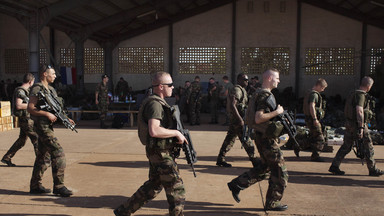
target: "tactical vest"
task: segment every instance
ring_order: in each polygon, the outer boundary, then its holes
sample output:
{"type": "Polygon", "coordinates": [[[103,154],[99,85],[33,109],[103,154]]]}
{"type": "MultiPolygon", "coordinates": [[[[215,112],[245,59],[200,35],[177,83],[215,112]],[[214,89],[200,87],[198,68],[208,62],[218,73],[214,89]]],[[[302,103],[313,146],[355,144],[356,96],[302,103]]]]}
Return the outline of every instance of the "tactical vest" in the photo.
{"type": "Polygon", "coordinates": [[[322,97],[320,93],[314,90],[310,90],[312,91],[308,91],[304,98],[303,103],[303,111],[306,116],[310,116],[312,119],[309,109],[309,97],[313,94],[317,94],[319,100],[315,105],[316,116],[319,120],[323,119],[325,114],[323,104],[322,97]]]}
{"type": "Polygon", "coordinates": [[[139,110],[138,117],[138,135],[140,140],[143,145],[152,145],[156,144],[160,149],[168,149],[172,147],[174,142],[173,138],[154,138],[149,135],[148,122],[149,119],[144,119],[144,112],[146,107],[148,103],[152,101],[156,101],[160,103],[164,110],[164,118],[161,122],[161,126],[165,128],[174,128],[176,124],[175,119],[173,116],[173,110],[171,106],[167,104],[167,102],[162,98],[156,95],[151,95],[144,100],[139,110]]]}
{"type": "Polygon", "coordinates": [[[360,90],[356,90],[347,98],[345,107],[344,112],[345,116],[347,120],[355,121],[357,120],[356,113],[356,104],[357,106],[356,100],[358,95],[363,95],[364,99],[364,107],[363,105],[364,113],[364,120],[365,122],[369,121],[373,114],[369,107],[368,94],[364,91],[360,90]]]}
{"type": "Polygon", "coordinates": [[[18,97],[19,94],[21,99],[22,99],[23,103],[28,103],[29,97],[28,99],[29,93],[29,91],[25,89],[20,86],[15,89],[13,97],[13,101],[12,108],[14,115],[20,118],[25,117],[29,117],[30,115],[27,111],[26,109],[16,109],[16,100],[18,97]],[[20,94],[17,92],[21,91],[20,94]]]}
{"type": "Polygon", "coordinates": [[[240,116],[244,117],[246,115],[245,111],[246,112],[248,102],[248,98],[246,90],[244,88],[237,84],[238,85],[235,85],[231,92],[228,94],[227,99],[226,109],[228,113],[232,113],[232,109],[230,108],[231,104],[231,99],[228,97],[232,97],[234,93],[236,88],[240,89],[242,93],[240,99],[236,105],[236,107],[240,115],[240,116]]]}

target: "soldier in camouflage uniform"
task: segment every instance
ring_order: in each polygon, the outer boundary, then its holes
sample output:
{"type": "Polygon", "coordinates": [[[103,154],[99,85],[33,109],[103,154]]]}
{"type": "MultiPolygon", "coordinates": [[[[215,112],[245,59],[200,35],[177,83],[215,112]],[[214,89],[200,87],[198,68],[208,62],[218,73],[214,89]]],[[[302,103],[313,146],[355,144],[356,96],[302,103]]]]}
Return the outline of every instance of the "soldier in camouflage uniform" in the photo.
{"type": "Polygon", "coordinates": [[[118,95],[119,101],[125,101],[126,98],[129,91],[129,86],[127,80],[126,82],[122,76],[116,86],[115,91],[116,94],[118,95]]]}
{"type": "Polygon", "coordinates": [[[193,125],[200,125],[200,119],[201,99],[201,92],[200,79],[197,75],[191,85],[191,90],[187,93],[189,93],[187,103],[189,105],[190,119],[190,124],[193,125]]]}
{"type": "MultiPolygon", "coordinates": [[[[278,145],[278,137],[259,132],[255,132],[254,136],[256,145],[261,157],[258,165],[229,182],[228,186],[232,193],[234,199],[238,202],[240,202],[239,194],[241,190],[245,189],[259,181],[263,180],[269,177],[269,186],[266,198],[265,210],[280,211],[288,210],[288,205],[283,205],[279,202],[281,200],[288,181],[288,173],[283,156],[283,154],[278,145]]],[[[279,72],[275,69],[269,69],[263,73],[263,79],[262,90],[265,92],[257,95],[256,102],[256,109],[255,118],[256,124],[262,124],[267,123],[280,114],[284,112],[283,106],[278,105],[276,110],[271,110],[266,101],[269,95],[273,95],[270,91],[276,87],[280,81],[279,78],[279,72]]]]}
{"type": "Polygon", "coordinates": [[[214,78],[210,78],[209,83],[210,84],[208,90],[209,98],[210,112],[211,116],[211,120],[210,124],[218,124],[218,113],[219,95],[219,87],[214,78]]]}
{"type": "Polygon", "coordinates": [[[13,97],[13,114],[18,117],[20,132],[19,137],[4,156],[1,161],[9,166],[17,166],[11,162],[11,158],[16,154],[16,152],[24,146],[27,140],[27,137],[29,137],[34,147],[35,154],[37,155],[38,150],[37,147],[37,143],[38,137],[36,133],[33,129],[33,120],[31,120],[30,115],[27,111],[27,104],[29,100],[28,95],[29,97],[29,89],[34,83],[35,77],[30,73],[26,73],[23,78],[23,84],[15,89],[13,97]]]}
{"type": "MultiPolygon", "coordinates": [[[[247,109],[248,97],[245,88],[248,84],[248,76],[240,73],[237,77],[237,83],[234,87],[229,94],[227,104],[227,112],[230,113],[230,123],[227,134],[225,138],[221,148],[218,156],[216,166],[231,167],[231,165],[225,161],[225,157],[226,153],[230,151],[234,144],[236,137],[239,137],[240,140],[242,140],[244,123],[243,116],[244,118],[246,107],[247,109]]],[[[255,162],[255,147],[249,138],[246,142],[242,143],[243,146],[248,155],[251,162],[255,162]]]]}
{"type": "Polygon", "coordinates": [[[305,120],[306,124],[309,129],[309,140],[312,150],[311,161],[324,162],[324,159],[320,158],[319,152],[324,148],[325,142],[324,136],[322,130],[322,126],[320,121],[324,116],[324,110],[322,106],[322,98],[320,93],[324,91],[327,86],[327,82],[321,78],[316,81],[316,83],[311,90],[307,92],[304,98],[303,105],[303,109],[305,116],[305,120]]]}
{"type": "Polygon", "coordinates": [[[344,142],[338,151],[328,171],[336,175],[343,175],[346,173],[339,169],[341,163],[345,156],[352,150],[353,143],[361,139],[362,141],[362,149],[370,176],[379,176],[384,174],[384,172],[376,167],[376,164],[374,158],[374,151],[372,141],[369,132],[368,128],[367,123],[372,115],[369,105],[368,94],[374,82],[372,78],[367,76],[362,79],[359,89],[355,90],[347,99],[345,107],[344,112],[346,119],[346,124],[345,122],[346,129],[344,137],[344,142]]]}
{"type": "Polygon", "coordinates": [[[146,154],[150,164],[149,173],[149,180],[144,183],[126,202],[113,211],[116,216],[128,216],[134,213],[146,203],[156,197],[164,187],[166,194],[169,207],[169,216],[184,216],[183,212],[185,199],[185,191],[182,179],[181,179],[175,159],[175,151],[177,152],[186,139],[180,132],[169,128],[174,128],[176,123],[173,118],[171,109],[163,98],[172,96],[173,84],[172,79],[169,73],[163,72],[158,72],[153,76],[152,85],[154,94],[148,97],[141,105],[138,116],[138,132],[140,140],[146,147],[146,154]]]}
{"type": "Polygon", "coordinates": [[[103,74],[101,78],[102,78],[102,82],[97,85],[95,92],[95,102],[99,109],[100,113],[100,128],[104,128],[102,129],[108,128],[108,127],[105,123],[106,116],[108,111],[109,100],[108,95],[108,86],[107,84],[109,79],[107,74],[103,74]]]}
{"type": "MultiPolygon", "coordinates": [[[[40,68],[40,82],[31,87],[30,95],[30,100],[28,104],[27,110],[31,115],[31,117],[34,121],[34,128],[38,135],[38,153],[35,160],[30,186],[30,193],[33,194],[49,193],[51,191],[43,187],[41,182],[43,175],[47,168],[47,164],[45,162],[45,156],[48,152],[51,156],[52,174],[54,184],[53,191],[54,194],[64,197],[70,197],[73,193],[64,186],[64,173],[66,166],[66,160],[63,148],[62,148],[54,134],[53,127],[53,123],[58,119],[55,115],[49,112],[40,109],[40,106],[45,104],[43,99],[39,92],[41,91],[46,95],[50,95],[55,98],[58,98],[56,91],[50,84],[54,82],[56,75],[54,68],[49,65],[45,65],[40,68]]],[[[69,120],[72,124],[76,124],[70,118],[69,120]]]]}

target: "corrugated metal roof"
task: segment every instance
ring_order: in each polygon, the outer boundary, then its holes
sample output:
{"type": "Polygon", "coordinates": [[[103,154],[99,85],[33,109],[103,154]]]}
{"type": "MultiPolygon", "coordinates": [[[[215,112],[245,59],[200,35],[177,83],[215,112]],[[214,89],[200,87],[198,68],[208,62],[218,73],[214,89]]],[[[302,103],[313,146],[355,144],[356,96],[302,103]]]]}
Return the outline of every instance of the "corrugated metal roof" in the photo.
{"type": "MultiPolygon", "coordinates": [[[[38,10],[41,14],[41,23],[47,23],[48,26],[65,32],[70,35],[77,34],[85,34],[88,38],[93,39],[101,43],[109,41],[123,40],[169,24],[180,20],[233,2],[233,0],[1,0],[0,8],[0,12],[21,19],[29,17],[32,11],[38,10]]],[[[301,2],[316,6],[348,17],[362,21],[380,28],[384,28],[384,0],[300,0],[301,2]]]]}

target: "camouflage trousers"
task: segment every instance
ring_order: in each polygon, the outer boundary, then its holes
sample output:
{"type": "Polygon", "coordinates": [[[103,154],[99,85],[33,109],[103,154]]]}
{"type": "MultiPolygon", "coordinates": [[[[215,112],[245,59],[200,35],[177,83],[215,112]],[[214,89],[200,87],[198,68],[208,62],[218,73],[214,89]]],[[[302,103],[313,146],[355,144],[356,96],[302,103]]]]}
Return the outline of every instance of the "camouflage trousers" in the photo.
{"type": "MultiPolygon", "coordinates": [[[[332,166],[339,167],[342,161],[349,152],[351,152],[353,145],[354,141],[358,139],[357,134],[357,128],[355,123],[348,121],[346,121],[346,130],[345,132],[343,145],[340,148],[336,154],[335,158],[333,159],[332,166]]],[[[364,126],[363,135],[363,141],[364,149],[367,149],[368,153],[365,159],[367,166],[368,170],[375,170],[376,166],[374,158],[374,150],[372,140],[369,133],[367,125],[364,126]]]]}
{"type": "Polygon", "coordinates": [[[37,188],[41,185],[41,181],[44,173],[47,170],[48,166],[45,159],[47,156],[49,153],[51,158],[52,174],[54,184],[54,188],[58,189],[64,186],[64,171],[66,167],[66,160],[65,155],[63,149],[58,142],[57,138],[54,137],[54,133],[52,125],[48,120],[39,120],[35,122],[34,126],[38,136],[38,153],[35,160],[30,186],[31,189],[37,188]]]}
{"type": "Polygon", "coordinates": [[[7,152],[3,157],[3,160],[7,160],[8,161],[12,159],[10,158],[13,158],[17,151],[21,149],[25,144],[27,140],[27,137],[29,137],[34,147],[35,154],[37,157],[38,147],[38,138],[37,134],[34,130],[33,125],[34,124],[33,120],[32,120],[28,118],[19,118],[19,123],[20,131],[19,136],[18,138],[7,152]]]}
{"type": "Polygon", "coordinates": [[[201,106],[201,102],[199,101],[195,102],[190,102],[189,112],[190,118],[190,123],[193,124],[200,124],[200,116],[201,106]]]}
{"type": "Polygon", "coordinates": [[[254,184],[262,180],[269,178],[269,185],[268,190],[266,196],[266,207],[275,207],[279,205],[288,182],[288,172],[286,167],[282,152],[278,145],[277,139],[265,138],[260,134],[256,134],[256,145],[260,154],[260,161],[257,166],[255,166],[251,169],[232,180],[232,184],[237,186],[240,189],[245,189],[254,184]]]}
{"type": "Polygon", "coordinates": [[[309,140],[311,148],[313,153],[312,156],[318,157],[319,155],[319,151],[323,150],[325,143],[324,135],[323,134],[321,125],[316,125],[315,127],[312,117],[308,116],[306,116],[305,121],[307,126],[309,130],[309,140]]]}
{"type": "Polygon", "coordinates": [[[181,179],[177,165],[169,150],[162,150],[156,149],[146,146],[147,157],[149,160],[150,171],[149,169],[149,179],[122,205],[117,210],[120,215],[128,216],[134,213],[149,201],[155,198],[162,190],[164,187],[169,207],[169,216],[184,216],[183,212],[185,200],[185,190],[182,179],[181,179]]]}
{"type": "MultiPolygon", "coordinates": [[[[226,136],[221,147],[217,160],[218,161],[225,161],[225,157],[226,155],[231,149],[234,145],[237,136],[241,140],[243,136],[243,128],[244,127],[239,124],[235,124],[232,122],[229,126],[229,128],[226,136]]],[[[242,143],[243,146],[249,157],[249,160],[253,162],[256,157],[255,152],[255,147],[251,140],[249,139],[244,143],[242,143]]]]}
{"type": "Polygon", "coordinates": [[[99,108],[100,114],[100,121],[105,121],[107,112],[108,112],[108,104],[106,103],[99,103],[98,110],[99,108]]]}
{"type": "Polygon", "coordinates": [[[209,103],[210,105],[211,122],[213,123],[217,123],[218,121],[218,110],[219,100],[217,99],[218,100],[211,99],[209,103]]]}

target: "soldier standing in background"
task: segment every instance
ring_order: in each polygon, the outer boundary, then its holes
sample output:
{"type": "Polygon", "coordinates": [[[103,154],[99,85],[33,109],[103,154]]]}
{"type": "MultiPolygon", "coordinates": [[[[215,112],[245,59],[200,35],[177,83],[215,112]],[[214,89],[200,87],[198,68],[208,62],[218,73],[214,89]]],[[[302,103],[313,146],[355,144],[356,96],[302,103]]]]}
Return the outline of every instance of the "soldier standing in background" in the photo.
{"type": "MultiPolygon", "coordinates": [[[[256,131],[254,136],[256,145],[261,158],[260,162],[251,169],[229,182],[228,185],[236,202],[240,202],[239,194],[241,190],[245,189],[259,181],[263,180],[269,177],[269,187],[266,196],[265,210],[280,211],[288,210],[288,205],[283,205],[279,202],[281,200],[288,181],[288,173],[283,156],[283,154],[278,144],[278,137],[273,136],[256,131]]],[[[272,121],[275,117],[284,112],[283,106],[278,105],[276,110],[271,110],[267,103],[267,99],[272,95],[271,90],[277,87],[280,81],[279,76],[279,72],[275,69],[269,69],[263,73],[262,93],[258,94],[256,101],[256,107],[255,120],[256,124],[275,124],[272,121]]]]}
{"type": "Polygon", "coordinates": [[[35,78],[33,74],[28,73],[23,76],[23,84],[15,89],[13,96],[13,101],[12,105],[13,111],[13,115],[17,116],[19,124],[20,130],[19,138],[15,142],[8,151],[3,157],[1,161],[9,166],[17,166],[11,162],[11,158],[16,154],[16,152],[24,146],[27,140],[27,137],[29,137],[34,147],[35,154],[37,157],[38,147],[38,137],[36,133],[33,128],[33,121],[30,117],[30,113],[27,112],[27,106],[29,99],[29,92],[30,88],[34,83],[35,78]]]}
{"type": "Polygon", "coordinates": [[[101,78],[102,78],[102,82],[97,85],[95,92],[95,104],[99,106],[98,107],[100,112],[100,128],[106,129],[108,127],[105,123],[106,116],[108,111],[109,100],[108,95],[108,85],[107,85],[109,78],[107,74],[103,74],[101,78]]]}
{"type": "Polygon", "coordinates": [[[142,103],[138,116],[138,132],[140,140],[146,147],[146,154],[150,164],[149,173],[149,180],[144,183],[126,202],[113,211],[116,216],[129,216],[135,212],[146,203],[156,197],[164,187],[169,205],[169,216],[184,216],[183,212],[185,199],[185,191],[182,179],[181,179],[174,155],[174,151],[180,148],[183,143],[188,141],[178,130],[169,129],[175,127],[176,123],[173,121],[171,108],[163,98],[172,96],[173,84],[172,79],[169,73],[163,72],[158,72],[153,75],[152,82],[152,86],[154,94],[150,96],[142,103]]]}
{"type": "Polygon", "coordinates": [[[116,86],[115,91],[116,94],[118,95],[119,101],[125,101],[126,98],[129,91],[129,89],[128,82],[124,80],[124,79],[122,76],[116,86]]]}
{"type": "MultiPolygon", "coordinates": [[[[220,95],[220,99],[222,106],[223,104],[226,109],[227,100],[227,97],[230,91],[232,90],[233,86],[233,85],[229,80],[228,76],[224,75],[222,79],[223,81],[223,88],[221,90],[220,95]]],[[[227,112],[225,112],[226,118],[226,120],[223,126],[228,126],[229,124],[229,113],[227,112]]]]}
{"type": "Polygon", "coordinates": [[[200,119],[201,99],[201,94],[200,77],[198,76],[197,75],[191,85],[191,90],[188,97],[187,104],[189,104],[190,118],[190,125],[200,125],[200,119]]]}
{"type": "MultiPolygon", "coordinates": [[[[57,118],[54,114],[40,109],[40,106],[44,104],[44,99],[38,92],[42,92],[46,95],[50,95],[54,98],[58,98],[56,91],[50,84],[54,82],[56,75],[54,68],[49,65],[43,65],[40,70],[40,82],[31,87],[30,94],[30,99],[28,105],[27,110],[31,115],[31,117],[34,121],[34,128],[38,135],[38,153],[36,157],[30,183],[30,193],[35,194],[50,193],[50,190],[43,187],[42,184],[42,177],[47,168],[47,165],[45,159],[48,152],[51,156],[52,174],[54,186],[53,193],[64,197],[68,197],[72,195],[72,191],[67,189],[64,185],[64,173],[66,166],[66,160],[63,148],[62,148],[54,134],[53,127],[53,123],[56,122],[57,118]]],[[[69,120],[71,124],[75,124],[70,118],[69,120]]]]}
{"type": "MultiPolygon", "coordinates": [[[[244,74],[239,74],[237,77],[237,83],[229,94],[228,101],[227,112],[230,113],[230,123],[227,134],[221,147],[217,160],[216,165],[225,167],[229,167],[233,166],[225,161],[225,157],[226,153],[230,151],[233,146],[235,142],[236,137],[239,137],[240,140],[242,140],[243,136],[244,117],[247,106],[248,101],[248,97],[245,88],[248,84],[248,76],[244,74]]],[[[254,163],[255,159],[255,147],[252,142],[249,138],[247,141],[242,144],[248,155],[251,162],[254,163]]]]}
{"type": "Polygon", "coordinates": [[[305,120],[306,124],[309,129],[309,140],[312,150],[311,161],[324,162],[324,159],[320,158],[319,152],[324,148],[325,142],[324,136],[322,130],[322,126],[320,121],[324,116],[324,109],[322,99],[320,93],[324,91],[327,86],[327,82],[324,79],[320,78],[316,82],[312,89],[307,92],[304,98],[303,105],[303,109],[305,116],[305,120]]]}
{"type": "Polygon", "coordinates": [[[210,78],[209,82],[210,84],[208,90],[209,98],[210,112],[211,116],[211,120],[210,124],[218,124],[218,112],[219,94],[219,87],[214,78],[210,78]]]}
{"type": "Polygon", "coordinates": [[[369,172],[369,176],[379,176],[384,174],[384,172],[376,167],[376,164],[374,158],[374,152],[372,140],[369,132],[367,124],[372,116],[372,112],[369,106],[369,97],[368,93],[370,90],[374,82],[372,78],[365,76],[361,81],[360,87],[356,90],[347,98],[345,106],[344,112],[346,119],[345,125],[346,129],[344,137],[344,142],[338,151],[328,171],[336,175],[343,175],[346,173],[339,169],[341,163],[344,158],[352,149],[354,142],[359,142],[360,146],[361,145],[364,156],[369,172]]]}

